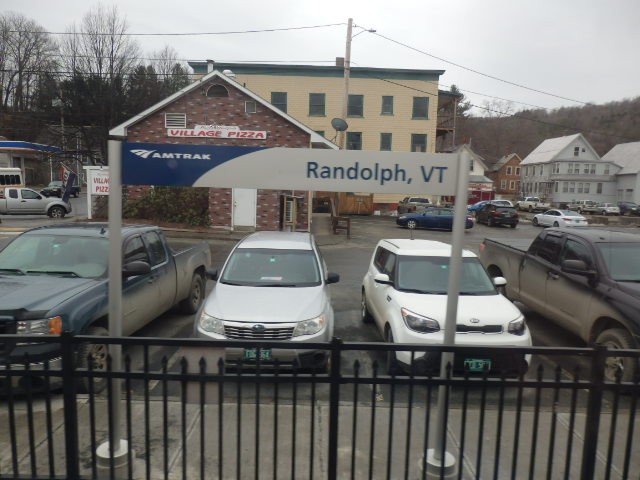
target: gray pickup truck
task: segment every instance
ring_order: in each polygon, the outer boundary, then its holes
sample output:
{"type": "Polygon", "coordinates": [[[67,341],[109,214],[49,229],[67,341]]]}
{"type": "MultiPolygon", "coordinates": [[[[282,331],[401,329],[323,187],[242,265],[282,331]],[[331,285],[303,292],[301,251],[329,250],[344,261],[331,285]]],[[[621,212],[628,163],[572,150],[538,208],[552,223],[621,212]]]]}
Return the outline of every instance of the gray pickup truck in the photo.
{"type": "MultiPolygon", "coordinates": [[[[16,237],[0,251],[0,334],[22,334],[26,335],[59,334],[64,331],[87,335],[108,335],[108,258],[109,232],[107,224],[93,223],[77,223],[33,228],[16,237]]],[[[146,225],[129,225],[122,228],[122,248],[123,254],[122,329],[123,335],[130,335],[176,305],[186,314],[194,314],[202,304],[205,294],[205,269],[210,266],[211,254],[208,244],[204,242],[179,252],[173,251],[160,228],[146,225]]],[[[4,339],[0,344],[0,370],[10,364],[14,370],[24,368],[25,354],[29,355],[32,370],[40,368],[46,359],[53,370],[60,362],[58,345],[54,343],[21,343],[4,339]]],[[[106,369],[105,345],[89,343],[76,355],[79,366],[86,368],[90,358],[95,369],[106,369]]],[[[106,378],[99,378],[93,383],[95,391],[104,388],[106,378]]]]}
{"type": "MultiPolygon", "coordinates": [[[[492,277],[503,277],[507,280],[506,294],[509,299],[520,302],[565,329],[574,333],[588,343],[601,343],[612,349],[640,349],[640,236],[631,233],[585,228],[549,228],[540,233],[533,241],[486,238],[480,245],[479,258],[492,277]]],[[[615,381],[616,372],[621,372],[623,381],[637,381],[640,370],[637,360],[630,357],[609,357],[606,373],[608,379],[615,381]]]]}
{"type": "Polygon", "coordinates": [[[40,193],[28,188],[5,187],[0,189],[0,214],[9,215],[47,215],[52,218],[62,218],[67,214],[71,213],[72,209],[71,204],[56,198],[49,198],[40,193]]]}

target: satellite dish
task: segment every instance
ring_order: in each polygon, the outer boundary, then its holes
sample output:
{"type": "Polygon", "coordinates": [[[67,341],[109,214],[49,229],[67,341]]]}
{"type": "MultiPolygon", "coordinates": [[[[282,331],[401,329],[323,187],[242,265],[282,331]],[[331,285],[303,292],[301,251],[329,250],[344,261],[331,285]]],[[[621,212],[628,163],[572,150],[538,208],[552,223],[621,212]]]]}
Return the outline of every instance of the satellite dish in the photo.
{"type": "Polygon", "coordinates": [[[331,120],[331,124],[334,129],[339,132],[344,131],[348,128],[348,125],[346,121],[340,118],[334,118],[331,120]]]}

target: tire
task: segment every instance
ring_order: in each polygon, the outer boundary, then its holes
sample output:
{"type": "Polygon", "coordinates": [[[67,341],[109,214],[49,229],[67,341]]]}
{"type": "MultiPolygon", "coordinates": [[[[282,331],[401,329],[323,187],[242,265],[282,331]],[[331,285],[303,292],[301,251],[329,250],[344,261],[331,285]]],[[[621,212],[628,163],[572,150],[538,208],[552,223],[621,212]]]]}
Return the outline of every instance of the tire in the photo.
{"type": "Polygon", "coordinates": [[[606,211],[602,211],[601,213],[603,216],[607,216],[607,212],[606,211]]]}
{"type": "Polygon", "coordinates": [[[416,229],[417,227],[417,223],[415,220],[411,219],[407,221],[407,228],[410,229],[416,229]]]}
{"type": "Polygon", "coordinates": [[[54,206],[50,208],[48,212],[47,212],[49,217],[54,218],[63,218],[66,214],[66,212],[64,208],[60,206],[54,206]]]}
{"type": "Polygon", "coordinates": [[[533,207],[531,205],[528,207],[528,210],[531,214],[533,211],[533,207]]]}
{"type": "MultiPolygon", "coordinates": [[[[89,369],[89,361],[91,361],[93,371],[105,371],[107,367],[108,346],[105,344],[91,344],[88,343],[80,345],[76,354],[76,364],[78,368],[89,369]]],[[[80,377],[78,381],[79,383],[79,389],[81,393],[89,393],[91,381],[93,385],[93,393],[101,393],[107,386],[107,378],[105,377],[91,379],[87,377],[80,377]]],[[[92,326],[83,334],[97,336],[108,336],[108,332],[104,327],[92,326]]]]}
{"type": "Polygon", "coordinates": [[[373,316],[372,318],[371,314],[366,305],[366,295],[364,289],[362,290],[361,299],[361,319],[363,323],[371,323],[373,320],[373,316]]]}
{"type": "Polygon", "coordinates": [[[535,226],[539,226],[539,224],[538,219],[534,217],[532,221],[532,224],[535,226]]]}
{"type": "MultiPolygon", "coordinates": [[[[401,371],[397,360],[395,351],[391,350],[387,350],[387,373],[390,375],[397,375],[401,371]]],[[[385,339],[386,343],[393,344],[394,340],[391,329],[388,325],[385,332],[385,339]]]]}
{"type": "Polygon", "coordinates": [[[186,314],[193,314],[197,312],[204,301],[205,293],[205,283],[201,273],[194,273],[191,283],[188,297],[181,301],[179,304],[181,311],[186,314]]]}
{"type": "Polygon", "coordinates": [[[556,220],[553,224],[553,227],[559,227],[559,224],[556,220]]]}
{"type": "Polygon", "coordinates": [[[493,218],[489,217],[487,220],[487,224],[490,228],[491,227],[495,226],[495,222],[493,218]]]}
{"type": "MultiPolygon", "coordinates": [[[[626,382],[632,382],[636,380],[639,370],[638,360],[632,357],[607,357],[607,361],[605,365],[605,379],[613,382],[617,381],[616,375],[619,370],[621,373],[621,381],[626,382]]],[[[602,332],[597,338],[596,342],[605,346],[611,350],[622,349],[636,349],[638,348],[631,335],[627,330],[620,328],[612,328],[602,332]]]]}
{"type": "Polygon", "coordinates": [[[512,224],[509,226],[513,229],[515,229],[517,225],[516,224],[512,224]]]}

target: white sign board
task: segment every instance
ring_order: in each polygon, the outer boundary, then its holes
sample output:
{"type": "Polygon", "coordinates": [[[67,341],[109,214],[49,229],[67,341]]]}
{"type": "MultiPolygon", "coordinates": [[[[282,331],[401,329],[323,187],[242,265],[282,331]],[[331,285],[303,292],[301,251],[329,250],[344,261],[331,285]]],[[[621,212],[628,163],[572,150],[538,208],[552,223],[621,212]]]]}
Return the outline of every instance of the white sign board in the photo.
{"type": "Polygon", "coordinates": [[[101,169],[99,170],[90,170],[89,176],[88,187],[89,192],[93,195],[109,195],[109,173],[108,169],[101,169]]]}

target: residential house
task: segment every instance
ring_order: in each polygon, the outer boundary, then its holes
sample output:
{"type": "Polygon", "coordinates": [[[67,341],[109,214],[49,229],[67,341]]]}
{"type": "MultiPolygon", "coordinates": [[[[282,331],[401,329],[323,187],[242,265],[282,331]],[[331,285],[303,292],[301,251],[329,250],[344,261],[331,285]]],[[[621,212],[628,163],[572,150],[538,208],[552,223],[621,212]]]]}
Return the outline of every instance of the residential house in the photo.
{"type": "Polygon", "coordinates": [[[517,200],[520,193],[520,165],[522,160],[515,152],[502,157],[490,166],[485,175],[493,181],[496,198],[512,200],[517,200]]]}
{"type": "Polygon", "coordinates": [[[621,167],[612,162],[601,159],[597,153],[581,133],[545,140],[521,161],[521,196],[537,196],[555,206],[563,206],[578,200],[592,200],[598,202],[616,202],[617,184],[616,176],[621,167]]]}
{"type": "MultiPolygon", "coordinates": [[[[218,71],[213,71],[186,87],[111,130],[110,135],[123,138],[128,142],[249,147],[325,148],[337,149],[336,145],[253,92],[232,78],[218,71]]],[[[274,190],[239,188],[229,184],[229,188],[210,188],[209,193],[209,217],[211,226],[224,229],[273,230],[293,229],[310,231],[311,192],[292,190],[274,190]]],[[[129,191],[134,195],[140,188],[128,186],[129,191]]]]}
{"type": "MultiPolygon", "coordinates": [[[[437,137],[448,138],[452,136],[455,123],[452,117],[438,127],[439,97],[446,98],[442,107],[455,108],[457,95],[438,91],[438,81],[444,70],[391,69],[387,68],[350,67],[346,117],[342,119],[345,95],[344,60],[338,57],[335,65],[328,66],[239,63],[224,63],[209,61],[189,61],[197,77],[216,69],[227,73],[239,83],[319,134],[347,149],[353,150],[435,152],[437,137]],[[336,118],[344,120],[348,126],[344,133],[337,131],[333,122],[336,118]]],[[[407,194],[375,194],[372,201],[378,208],[395,210],[395,203],[407,194]]],[[[361,211],[368,192],[353,192],[355,201],[339,201],[340,206],[353,205],[358,211],[340,213],[368,213],[366,208],[361,211]]],[[[422,195],[430,192],[414,192],[422,195]]]]}
{"type": "MultiPolygon", "coordinates": [[[[459,153],[463,151],[467,152],[469,156],[469,164],[468,195],[467,204],[472,204],[484,200],[490,200],[495,198],[494,184],[492,180],[484,175],[488,168],[486,160],[481,156],[472,150],[469,145],[465,144],[449,150],[450,153],[459,153]]],[[[452,204],[454,201],[454,196],[449,197],[441,197],[438,201],[443,204],[452,204]]]]}
{"type": "Polygon", "coordinates": [[[632,142],[616,145],[602,157],[603,161],[611,162],[621,167],[617,174],[617,190],[616,201],[623,201],[640,202],[640,142],[632,142]]]}

